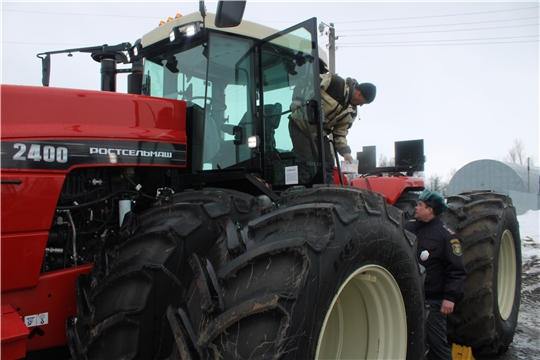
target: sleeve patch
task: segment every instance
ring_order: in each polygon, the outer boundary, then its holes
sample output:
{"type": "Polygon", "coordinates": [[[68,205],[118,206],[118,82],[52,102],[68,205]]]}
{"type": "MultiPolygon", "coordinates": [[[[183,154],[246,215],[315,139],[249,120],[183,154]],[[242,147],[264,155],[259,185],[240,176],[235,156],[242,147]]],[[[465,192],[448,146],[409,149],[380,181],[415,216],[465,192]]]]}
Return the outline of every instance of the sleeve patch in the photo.
{"type": "Polygon", "coordinates": [[[452,248],[454,254],[457,256],[461,256],[462,254],[461,246],[459,240],[455,239],[450,240],[452,248]]]}

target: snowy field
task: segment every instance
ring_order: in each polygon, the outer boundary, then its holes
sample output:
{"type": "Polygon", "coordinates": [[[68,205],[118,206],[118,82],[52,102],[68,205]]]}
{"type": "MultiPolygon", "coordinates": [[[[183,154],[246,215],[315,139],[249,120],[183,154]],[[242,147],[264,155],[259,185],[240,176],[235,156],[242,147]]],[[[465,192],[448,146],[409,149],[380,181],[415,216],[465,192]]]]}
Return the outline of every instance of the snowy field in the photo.
{"type": "Polygon", "coordinates": [[[509,347],[508,351],[499,358],[505,360],[536,360],[540,359],[540,254],[540,211],[530,211],[517,217],[520,224],[520,236],[522,240],[522,293],[520,310],[516,332],[513,343],[509,347]]]}
{"type": "Polygon", "coordinates": [[[522,215],[518,216],[518,220],[520,225],[520,235],[522,239],[522,252],[523,260],[530,259],[534,257],[538,258],[540,255],[540,247],[539,234],[540,220],[539,222],[540,215],[540,211],[536,210],[536,211],[529,210],[528,212],[522,215]]]}

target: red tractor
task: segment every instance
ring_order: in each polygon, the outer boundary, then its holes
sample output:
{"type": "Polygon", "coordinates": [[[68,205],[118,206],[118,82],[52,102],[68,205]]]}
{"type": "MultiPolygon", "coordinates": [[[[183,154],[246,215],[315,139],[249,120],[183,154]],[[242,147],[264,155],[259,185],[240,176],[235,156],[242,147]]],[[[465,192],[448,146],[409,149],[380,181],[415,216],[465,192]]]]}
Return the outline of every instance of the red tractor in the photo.
{"type": "MultiPolygon", "coordinates": [[[[384,169],[383,174],[360,177],[348,185],[324,184],[322,134],[314,140],[313,159],[300,159],[293,150],[287,127],[287,109],[296,84],[318,84],[320,51],[317,42],[317,22],[314,18],[280,32],[241,19],[245,2],[219,2],[216,17],[205,10],[164,23],[134,43],[42,53],[45,87],[3,85],[1,150],[2,228],[2,359],[50,357],[51,348],[69,351],[73,359],[332,358],[422,358],[425,353],[423,270],[416,258],[416,238],[403,227],[422,182],[394,169],[384,169]],[[101,65],[102,91],[49,88],[50,58],[55,53],[89,52],[101,65]],[[115,93],[117,73],[129,73],[128,94],[115,93]],[[299,183],[298,170],[302,165],[317,169],[307,182],[299,183]],[[132,64],[130,69],[118,69],[117,64],[132,64]]],[[[521,262],[519,230],[511,199],[492,193],[470,193],[448,198],[450,209],[445,218],[462,236],[468,273],[465,297],[449,321],[451,339],[482,355],[504,351],[513,339],[519,306],[521,262]]],[[[321,125],[319,86],[304,85],[311,96],[305,107],[309,123],[321,125]]]]}

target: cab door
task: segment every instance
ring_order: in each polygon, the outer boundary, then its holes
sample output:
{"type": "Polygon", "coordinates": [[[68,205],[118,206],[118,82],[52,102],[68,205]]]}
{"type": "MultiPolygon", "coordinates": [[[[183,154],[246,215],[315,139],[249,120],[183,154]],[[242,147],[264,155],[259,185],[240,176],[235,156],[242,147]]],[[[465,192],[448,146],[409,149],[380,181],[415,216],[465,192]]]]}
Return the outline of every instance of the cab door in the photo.
{"type": "Polygon", "coordinates": [[[310,186],[316,183],[323,183],[325,178],[323,162],[324,156],[322,142],[322,117],[320,93],[319,49],[317,39],[317,22],[315,17],[267,38],[259,44],[258,68],[261,69],[258,87],[260,92],[259,101],[259,111],[263,120],[259,131],[263,153],[264,178],[278,191],[294,185],[303,185],[310,186]],[[306,133],[311,133],[315,136],[304,136],[303,142],[299,143],[294,136],[299,128],[306,133]],[[293,102],[300,105],[291,108],[293,102]]]}

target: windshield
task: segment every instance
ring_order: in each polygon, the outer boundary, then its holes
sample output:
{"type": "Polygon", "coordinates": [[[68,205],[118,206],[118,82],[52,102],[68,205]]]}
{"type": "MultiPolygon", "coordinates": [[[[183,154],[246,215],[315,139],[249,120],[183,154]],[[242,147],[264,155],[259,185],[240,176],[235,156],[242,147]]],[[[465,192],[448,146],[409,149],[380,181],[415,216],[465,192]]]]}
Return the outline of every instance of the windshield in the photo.
{"type": "Polygon", "coordinates": [[[202,163],[198,170],[222,169],[249,159],[251,153],[247,146],[246,138],[254,133],[252,117],[246,115],[253,113],[255,108],[254,97],[249,95],[255,92],[253,67],[252,40],[234,37],[211,32],[207,42],[201,42],[181,52],[162,55],[155,58],[147,58],[145,62],[145,85],[148,95],[187,101],[187,106],[198,106],[204,109],[204,139],[202,163]]]}

